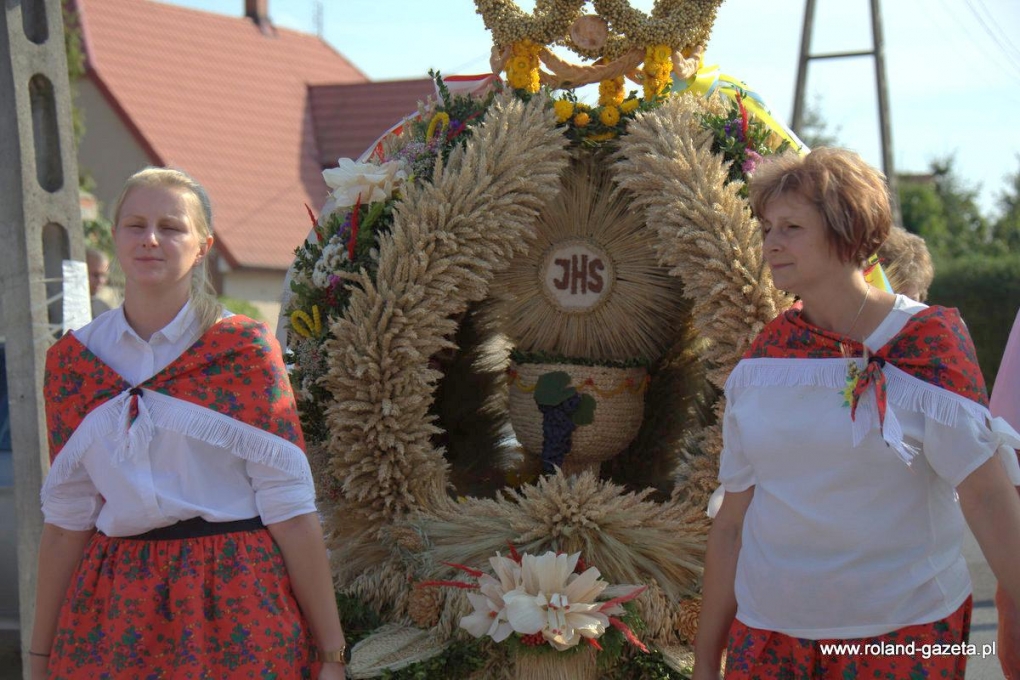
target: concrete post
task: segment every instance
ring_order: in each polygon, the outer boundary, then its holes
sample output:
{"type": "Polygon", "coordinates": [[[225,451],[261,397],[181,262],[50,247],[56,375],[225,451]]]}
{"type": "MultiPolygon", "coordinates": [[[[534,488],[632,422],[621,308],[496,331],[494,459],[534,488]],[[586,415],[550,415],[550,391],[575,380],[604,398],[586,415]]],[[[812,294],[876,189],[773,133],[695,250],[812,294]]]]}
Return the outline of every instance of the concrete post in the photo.
{"type": "Polygon", "coordinates": [[[48,309],[46,297],[60,291],[61,259],[85,260],[78,194],[78,177],[71,123],[70,100],[60,0],[6,0],[0,14],[0,238],[0,284],[7,357],[7,373],[11,418],[18,533],[18,563],[23,675],[28,680],[27,650],[33,622],[37,548],[42,525],[38,494],[48,462],[45,419],[41,391],[46,350],[52,342],[51,324],[59,322],[59,304],[48,309]]]}

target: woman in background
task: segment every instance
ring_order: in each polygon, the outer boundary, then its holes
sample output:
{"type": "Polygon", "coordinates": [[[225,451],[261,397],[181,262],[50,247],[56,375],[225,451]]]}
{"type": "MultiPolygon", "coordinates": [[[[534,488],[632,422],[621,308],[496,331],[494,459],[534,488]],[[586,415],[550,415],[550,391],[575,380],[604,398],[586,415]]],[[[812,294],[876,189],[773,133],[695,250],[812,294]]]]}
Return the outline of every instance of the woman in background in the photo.
{"type": "MultiPolygon", "coordinates": [[[[997,374],[990,402],[990,409],[993,414],[1006,420],[1015,429],[1020,430],[1020,312],[1017,313],[997,374]]],[[[996,595],[996,604],[999,618],[997,652],[1001,667],[1007,680],[1020,680],[1020,608],[1016,599],[1010,598],[1000,583],[996,595]]],[[[1020,570],[1020,563],[1015,568],[1020,570]]]]}
{"type": "Polygon", "coordinates": [[[45,391],[52,466],[41,493],[45,523],[40,546],[36,612],[30,651],[32,678],[48,678],[343,678],[345,646],[298,418],[279,348],[265,325],[224,311],[209,291],[203,266],[213,241],[211,209],[204,189],[183,172],[151,167],[130,177],[115,207],[113,234],[116,254],[126,279],[124,305],[59,340],[48,353],[45,391]]]}
{"type": "Polygon", "coordinates": [[[760,166],[749,183],[750,202],[762,225],[763,253],[776,287],[799,296],[798,304],[775,319],[759,335],[727,381],[719,478],[726,493],[709,535],[701,618],[696,643],[696,679],[718,678],[722,649],[727,648],[726,678],[964,678],[965,654],[939,654],[942,647],[967,640],[971,607],[971,583],[961,551],[965,517],[1002,585],[1015,599],[1020,590],[1020,501],[1012,485],[1020,482],[1020,469],[1012,449],[1020,440],[1001,419],[992,419],[970,338],[958,313],[869,287],[861,268],[884,241],[892,223],[884,178],[851,151],[818,148],[806,156],[782,155],[760,166]],[[859,645],[833,650],[828,643],[859,645]]]}

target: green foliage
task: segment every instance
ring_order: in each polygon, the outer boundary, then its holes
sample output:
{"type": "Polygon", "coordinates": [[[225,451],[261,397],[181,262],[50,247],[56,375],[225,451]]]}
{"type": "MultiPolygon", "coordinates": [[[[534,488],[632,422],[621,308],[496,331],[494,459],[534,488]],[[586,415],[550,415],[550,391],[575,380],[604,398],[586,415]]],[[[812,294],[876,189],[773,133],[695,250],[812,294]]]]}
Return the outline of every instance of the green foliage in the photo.
{"type": "Polygon", "coordinates": [[[225,308],[234,313],[243,315],[255,320],[264,320],[258,308],[250,302],[239,298],[220,295],[218,300],[225,308]]]}
{"type": "Polygon", "coordinates": [[[1006,189],[998,195],[998,206],[1001,212],[992,227],[992,241],[1001,245],[1004,253],[1015,253],[1020,252],[1020,170],[1019,170],[1009,178],[1006,189]]]}
{"type": "Polygon", "coordinates": [[[343,593],[337,593],[336,598],[338,608],[343,622],[344,636],[349,647],[353,647],[356,643],[367,637],[384,623],[381,616],[374,610],[357,597],[343,593]]]}
{"type": "Polygon", "coordinates": [[[934,161],[930,168],[931,178],[925,181],[900,181],[900,197],[903,226],[909,231],[923,237],[935,259],[955,258],[970,254],[1000,255],[1006,253],[1001,244],[993,241],[987,220],[981,213],[977,203],[977,190],[969,186],[957,176],[954,166],[954,159],[951,157],[934,161]]]}
{"type": "Polygon", "coordinates": [[[576,365],[587,366],[603,366],[615,368],[625,368],[648,367],[652,364],[649,360],[640,358],[621,360],[598,360],[581,357],[567,357],[556,353],[539,351],[531,352],[516,350],[511,350],[510,357],[513,362],[520,364],[530,364],[539,363],[576,365]]]}
{"type": "Polygon", "coordinates": [[[769,143],[769,138],[773,134],[770,128],[752,116],[743,105],[741,100],[731,103],[728,111],[723,114],[705,114],[702,118],[702,124],[714,133],[712,149],[714,153],[721,153],[729,163],[728,180],[745,182],[740,192],[742,196],[747,196],[746,183],[747,178],[764,156],[783,152],[790,146],[786,140],[774,151],[769,143]]]}
{"type": "Polygon", "coordinates": [[[643,653],[635,653],[623,662],[604,675],[603,680],[689,680],[691,671],[682,673],[675,670],[667,664],[662,654],[656,650],[647,654],[643,653]]]}
{"type": "Polygon", "coordinates": [[[489,643],[479,640],[456,640],[440,654],[432,658],[395,671],[384,671],[381,676],[384,680],[437,680],[451,678],[466,678],[484,667],[489,653],[485,648],[489,643]]]}
{"type": "Polygon", "coordinates": [[[987,384],[991,389],[1020,301],[1020,252],[1009,255],[994,257],[972,255],[942,262],[937,265],[935,278],[929,294],[929,303],[958,308],[967,325],[975,344],[980,365],[987,384]]]}

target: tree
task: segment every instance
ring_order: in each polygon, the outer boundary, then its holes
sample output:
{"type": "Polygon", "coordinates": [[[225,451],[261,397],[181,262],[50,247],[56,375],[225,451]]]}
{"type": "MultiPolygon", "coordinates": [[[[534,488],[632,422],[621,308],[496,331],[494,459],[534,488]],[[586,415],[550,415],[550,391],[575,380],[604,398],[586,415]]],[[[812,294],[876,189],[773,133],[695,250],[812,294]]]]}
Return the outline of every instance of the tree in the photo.
{"type": "Polygon", "coordinates": [[[938,259],[954,258],[969,254],[995,255],[1003,252],[1002,245],[995,241],[987,219],[981,214],[977,201],[977,189],[969,186],[957,176],[952,156],[931,162],[929,176],[901,176],[899,193],[904,228],[923,237],[934,257],[938,259]]]}
{"type": "MultiPolygon", "coordinates": [[[[993,241],[1000,244],[1006,253],[1020,253],[1020,169],[1007,180],[1007,187],[998,196],[998,206],[1001,213],[992,226],[992,237],[993,241]]],[[[1020,162],[1020,155],[1016,158],[1020,162]]]]}
{"type": "Polygon", "coordinates": [[[816,95],[811,102],[806,104],[803,114],[802,129],[799,135],[802,141],[810,148],[839,146],[840,143],[837,136],[839,132],[838,126],[835,130],[830,130],[822,112],[822,102],[820,96],[816,95]]]}

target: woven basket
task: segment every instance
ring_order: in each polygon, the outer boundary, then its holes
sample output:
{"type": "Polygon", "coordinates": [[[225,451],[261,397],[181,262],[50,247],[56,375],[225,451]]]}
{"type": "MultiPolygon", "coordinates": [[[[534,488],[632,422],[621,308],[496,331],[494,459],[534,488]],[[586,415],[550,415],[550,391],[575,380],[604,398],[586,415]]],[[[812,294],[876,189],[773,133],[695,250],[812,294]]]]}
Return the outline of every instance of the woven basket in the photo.
{"type": "Polygon", "coordinates": [[[643,368],[620,368],[564,364],[512,363],[510,368],[509,391],[509,416],[517,438],[527,452],[537,456],[541,454],[543,440],[542,415],[534,398],[534,390],[539,378],[546,373],[560,371],[571,375],[571,384],[581,392],[590,394],[597,400],[593,423],[575,428],[572,437],[572,448],[564,459],[563,470],[565,474],[576,474],[593,468],[597,475],[599,465],[624,450],[638,433],[644,415],[644,397],[647,386],[647,370],[643,368]]]}
{"type": "Polygon", "coordinates": [[[583,649],[559,653],[550,651],[536,652],[519,652],[514,655],[513,677],[517,680],[594,680],[598,677],[595,657],[591,650],[583,649]]]}

